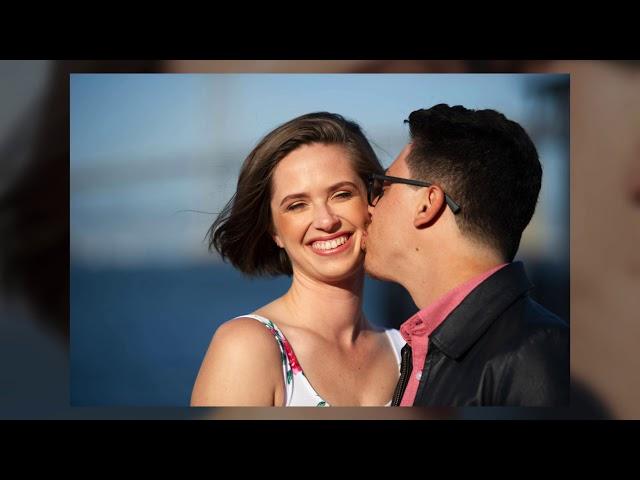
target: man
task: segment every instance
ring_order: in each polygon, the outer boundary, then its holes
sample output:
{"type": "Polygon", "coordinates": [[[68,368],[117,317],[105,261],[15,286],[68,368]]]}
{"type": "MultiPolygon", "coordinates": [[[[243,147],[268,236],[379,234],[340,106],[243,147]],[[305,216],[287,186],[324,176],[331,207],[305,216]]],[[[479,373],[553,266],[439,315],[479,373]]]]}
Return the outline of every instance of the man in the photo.
{"type": "Polygon", "coordinates": [[[407,289],[420,311],[404,323],[400,330],[408,345],[404,349],[401,375],[392,404],[406,406],[560,406],[568,404],[569,376],[569,332],[565,322],[532,300],[528,293],[532,287],[520,262],[513,262],[523,231],[533,216],[541,184],[542,171],[535,146],[521,126],[493,110],[470,110],[463,107],[440,105],[412,112],[408,119],[411,140],[387,170],[387,176],[372,175],[368,185],[371,220],[365,241],[367,271],[374,277],[399,283],[407,289]]]}

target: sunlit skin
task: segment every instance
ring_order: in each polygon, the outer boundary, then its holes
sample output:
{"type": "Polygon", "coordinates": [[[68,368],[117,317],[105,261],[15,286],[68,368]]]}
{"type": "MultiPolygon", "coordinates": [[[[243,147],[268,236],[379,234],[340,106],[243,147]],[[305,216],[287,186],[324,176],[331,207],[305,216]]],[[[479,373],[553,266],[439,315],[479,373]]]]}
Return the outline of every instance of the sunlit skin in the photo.
{"type": "MultiPolygon", "coordinates": [[[[362,291],[364,279],[362,240],[369,217],[365,184],[353,168],[348,152],[343,146],[312,144],[299,147],[280,160],[273,173],[271,203],[273,241],[288,254],[293,268],[291,287],[283,296],[253,312],[268,318],[277,324],[291,344],[307,378],[321,397],[331,405],[342,406],[384,405],[389,402],[399,376],[397,361],[385,333],[370,326],[362,312],[362,291]]],[[[251,319],[240,318],[225,323],[217,331],[201,368],[192,397],[192,405],[283,405],[284,387],[278,349],[272,336],[264,326],[251,319]]]]}
{"type": "Polygon", "coordinates": [[[365,185],[345,159],[346,152],[340,147],[334,146],[315,145],[303,146],[292,152],[280,162],[274,173],[271,206],[274,229],[274,242],[286,250],[294,268],[294,284],[299,281],[304,282],[327,283],[347,288],[361,283],[363,254],[360,247],[362,237],[368,217],[365,185]],[[334,248],[324,249],[316,247],[331,245],[323,242],[346,238],[347,242],[334,248]]]}
{"type": "MultiPolygon", "coordinates": [[[[505,261],[496,251],[462,234],[450,209],[446,206],[444,192],[439,186],[415,187],[403,184],[393,183],[384,186],[384,192],[375,207],[368,206],[371,218],[363,243],[366,251],[365,266],[368,273],[374,277],[398,283],[408,290],[419,309],[425,308],[447,292],[471,278],[505,261]]],[[[411,151],[410,142],[403,149],[386,172],[389,176],[413,179],[406,160],[411,151]]]]}
{"type": "MultiPolygon", "coordinates": [[[[363,244],[366,254],[365,265],[368,273],[377,278],[390,281],[396,281],[403,276],[398,270],[403,267],[408,258],[407,245],[407,236],[411,234],[413,222],[413,211],[407,206],[411,198],[406,198],[412,195],[414,203],[418,199],[417,195],[423,192],[406,185],[385,183],[383,189],[383,195],[376,208],[368,206],[371,216],[371,223],[368,227],[363,244]]],[[[411,149],[407,144],[386,171],[386,175],[404,178],[411,178],[405,159],[411,149]]]]}

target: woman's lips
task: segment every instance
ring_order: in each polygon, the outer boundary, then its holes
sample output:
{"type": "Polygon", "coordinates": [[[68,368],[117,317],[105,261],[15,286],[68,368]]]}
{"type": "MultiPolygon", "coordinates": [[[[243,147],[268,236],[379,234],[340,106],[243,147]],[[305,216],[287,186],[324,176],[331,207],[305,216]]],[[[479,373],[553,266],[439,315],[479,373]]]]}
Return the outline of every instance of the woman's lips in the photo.
{"type": "Polygon", "coordinates": [[[337,254],[347,250],[350,248],[353,242],[353,234],[346,234],[331,240],[313,242],[310,246],[311,250],[316,254],[324,256],[337,254]]]}

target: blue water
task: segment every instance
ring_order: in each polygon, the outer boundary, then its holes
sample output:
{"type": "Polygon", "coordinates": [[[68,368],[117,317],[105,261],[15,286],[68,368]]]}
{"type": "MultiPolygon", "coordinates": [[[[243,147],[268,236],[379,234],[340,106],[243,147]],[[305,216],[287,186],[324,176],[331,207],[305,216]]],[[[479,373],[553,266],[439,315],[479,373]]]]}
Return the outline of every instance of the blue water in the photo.
{"type": "MultiPolygon", "coordinates": [[[[147,268],[131,270],[106,269],[100,270],[72,267],[70,273],[71,297],[71,401],[74,406],[108,405],[173,406],[188,406],[191,389],[201,362],[215,329],[223,322],[238,315],[252,311],[287,291],[290,281],[288,277],[248,279],[227,265],[211,265],[200,267],[174,268],[147,268]]],[[[365,312],[370,321],[378,325],[397,326],[416,310],[409,297],[397,286],[367,279],[365,285],[365,312]]]]}
{"type": "MultiPolygon", "coordinates": [[[[70,273],[71,297],[71,403],[75,406],[187,406],[198,369],[215,329],[224,321],[254,310],[284,293],[289,287],[289,277],[248,279],[227,265],[215,265],[199,267],[171,268],[106,269],[100,270],[72,267],[70,273]]],[[[406,292],[399,286],[366,278],[363,310],[373,324],[396,328],[417,310],[406,292]]],[[[565,319],[569,319],[569,291],[568,264],[559,265],[526,263],[528,272],[535,285],[534,298],[565,319]]]]}

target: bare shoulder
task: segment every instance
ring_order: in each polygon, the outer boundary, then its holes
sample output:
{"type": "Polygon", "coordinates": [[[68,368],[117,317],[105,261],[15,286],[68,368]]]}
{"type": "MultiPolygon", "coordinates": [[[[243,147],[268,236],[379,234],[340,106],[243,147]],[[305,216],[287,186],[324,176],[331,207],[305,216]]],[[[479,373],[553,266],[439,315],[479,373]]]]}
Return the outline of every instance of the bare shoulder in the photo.
{"type": "Polygon", "coordinates": [[[274,405],[276,390],[281,383],[282,369],[279,348],[271,332],[261,323],[251,318],[241,317],[226,322],[217,329],[210,344],[197,377],[192,394],[191,406],[210,406],[219,405],[240,406],[244,405],[265,406],[274,405]]]}
{"type": "Polygon", "coordinates": [[[273,346],[277,346],[273,336],[269,330],[265,325],[255,319],[244,317],[239,317],[221,324],[217,329],[213,337],[209,348],[213,348],[228,355],[237,356],[243,356],[243,354],[256,353],[262,349],[267,356],[270,352],[278,352],[273,346]]]}
{"type": "Polygon", "coordinates": [[[269,330],[264,324],[252,318],[246,317],[238,317],[221,324],[216,331],[213,340],[237,348],[243,348],[247,346],[254,348],[260,344],[272,346],[276,344],[273,336],[269,330]]]}

